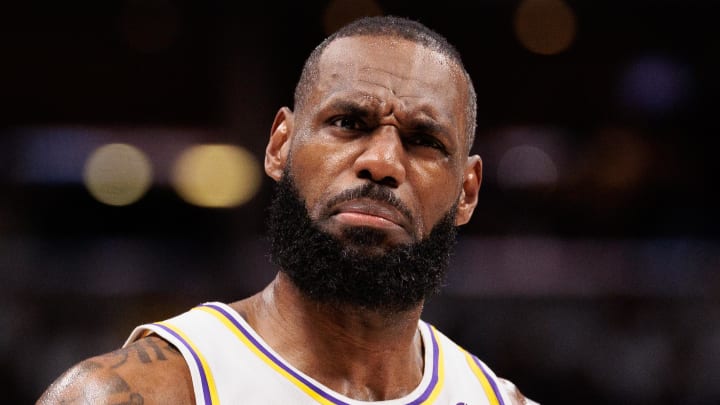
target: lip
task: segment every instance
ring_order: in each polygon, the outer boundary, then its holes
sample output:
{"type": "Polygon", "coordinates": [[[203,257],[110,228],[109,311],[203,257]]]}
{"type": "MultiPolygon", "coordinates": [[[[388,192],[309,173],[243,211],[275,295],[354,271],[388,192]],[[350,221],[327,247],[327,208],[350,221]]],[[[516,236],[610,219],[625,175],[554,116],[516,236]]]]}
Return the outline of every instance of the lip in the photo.
{"type": "Polygon", "coordinates": [[[366,226],[380,228],[402,228],[407,229],[408,223],[408,219],[399,211],[395,208],[387,204],[378,201],[367,199],[358,199],[344,202],[335,206],[332,212],[332,216],[339,221],[349,225],[360,226],[366,226]]]}

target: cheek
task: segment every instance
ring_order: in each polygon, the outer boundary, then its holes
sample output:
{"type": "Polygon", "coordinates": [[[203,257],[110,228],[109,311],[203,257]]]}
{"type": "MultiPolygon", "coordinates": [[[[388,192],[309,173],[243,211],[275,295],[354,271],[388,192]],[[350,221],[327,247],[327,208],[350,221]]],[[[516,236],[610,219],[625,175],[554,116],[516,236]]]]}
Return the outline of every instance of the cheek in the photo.
{"type": "Polygon", "coordinates": [[[460,190],[460,181],[457,173],[453,170],[446,167],[437,167],[427,168],[417,171],[413,182],[416,186],[418,202],[422,211],[424,229],[422,234],[426,235],[430,232],[433,226],[438,223],[457,201],[460,190]]]}
{"type": "Polygon", "coordinates": [[[333,184],[340,176],[343,170],[345,158],[332,149],[327,143],[301,143],[291,151],[290,172],[294,179],[300,195],[304,200],[311,218],[316,218],[323,206],[322,202],[330,195],[333,188],[333,184]]]}

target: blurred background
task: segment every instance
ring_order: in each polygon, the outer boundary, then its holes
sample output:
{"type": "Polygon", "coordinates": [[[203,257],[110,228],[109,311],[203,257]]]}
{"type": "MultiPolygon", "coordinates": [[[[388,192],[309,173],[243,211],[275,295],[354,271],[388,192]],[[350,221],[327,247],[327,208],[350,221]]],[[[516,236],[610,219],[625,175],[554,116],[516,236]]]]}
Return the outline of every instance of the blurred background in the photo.
{"type": "Polygon", "coordinates": [[[260,166],[276,109],[288,104],[306,54],[336,27],[360,15],[394,14],[412,17],[443,33],[459,49],[476,85],[479,104],[478,133],[474,151],[484,158],[484,182],[475,218],[463,228],[446,289],[426,306],[425,318],[483,359],[500,375],[513,380],[530,399],[549,404],[720,404],[720,257],[718,199],[718,122],[716,106],[720,45],[714,1],[425,0],[253,1],[109,0],[100,2],[10,2],[0,6],[0,301],[0,380],[8,403],[32,403],[60,373],[83,358],[118,348],[136,325],[169,317],[205,300],[231,301],[255,292],[274,276],[264,237],[264,220],[272,185],[260,166]]]}

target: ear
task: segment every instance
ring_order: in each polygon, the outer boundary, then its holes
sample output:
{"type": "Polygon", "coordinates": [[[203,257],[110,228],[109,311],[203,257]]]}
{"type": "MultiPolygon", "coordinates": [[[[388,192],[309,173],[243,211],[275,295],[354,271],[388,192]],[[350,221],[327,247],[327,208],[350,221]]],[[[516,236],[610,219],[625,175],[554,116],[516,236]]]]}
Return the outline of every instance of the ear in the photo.
{"type": "Polygon", "coordinates": [[[266,148],[264,165],[266,174],[278,182],[281,178],[288,160],[293,129],[293,113],[288,107],[282,107],[276,114],[271,130],[270,138],[266,148]]]}
{"type": "Polygon", "coordinates": [[[468,156],[467,164],[465,168],[462,188],[459,199],[455,223],[458,226],[466,224],[470,220],[478,201],[478,196],[482,178],[482,160],[478,155],[468,156]]]}

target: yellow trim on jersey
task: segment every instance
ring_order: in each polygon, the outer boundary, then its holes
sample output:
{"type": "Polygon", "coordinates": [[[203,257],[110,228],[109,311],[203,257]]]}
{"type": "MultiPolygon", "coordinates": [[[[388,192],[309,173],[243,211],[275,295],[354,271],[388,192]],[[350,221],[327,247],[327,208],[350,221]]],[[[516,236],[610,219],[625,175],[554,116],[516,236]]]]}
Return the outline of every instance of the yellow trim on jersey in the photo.
{"type": "Polygon", "coordinates": [[[466,352],[465,355],[469,366],[480,382],[483,389],[491,405],[499,405],[499,402],[493,389],[484,372],[480,368],[479,366],[468,352],[466,352]]]}
{"type": "Polygon", "coordinates": [[[161,325],[171,330],[183,339],[186,344],[190,347],[201,363],[202,368],[201,372],[204,372],[206,377],[210,396],[211,404],[219,404],[218,395],[215,380],[209,367],[208,366],[207,362],[202,354],[188,337],[182,331],[166,321],[161,322],[156,322],[156,324],[161,325]]]}
{"type": "MultiPolygon", "coordinates": [[[[247,347],[263,361],[287,379],[305,393],[319,403],[325,405],[334,405],[337,403],[326,398],[302,381],[283,368],[251,342],[245,334],[241,331],[223,314],[213,307],[205,306],[199,306],[192,309],[205,312],[213,316],[217,319],[228,329],[247,347]]],[[[440,342],[436,333],[434,326],[428,324],[432,338],[437,343],[437,361],[438,373],[437,380],[430,394],[421,404],[430,404],[434,402],[441,391],[444,383],[444,364],[443,351],[440,347],[440,342]]],[[[335,400],[342,402],[338,399],[335,400]]]]}
{"type": "Polygon", "coordinates": [[[230,330],[235,336],[261,359],[267,364],[286,378],[308,395],[320,403],[326,405],[334,405],[335,403],[325,398],[289,373],[268,357],[253,344],[236,326],[222,314],[210,307],[200,306],[192,309],[206,312],[216,318],[230,330]]]}
{"type": "Polygon", "coordinates": [[[438,379],[431,393],[426,400],[421,403],[423,404],[429,404],[433,403],[441,391],[444,384],[444,362],[443,351],[440,345],[440,341],[437,334],[434,326],[428,324],[430,331],[433,336],[433,340],[436,342],[438,355],[437,357],[438,379]]]}

